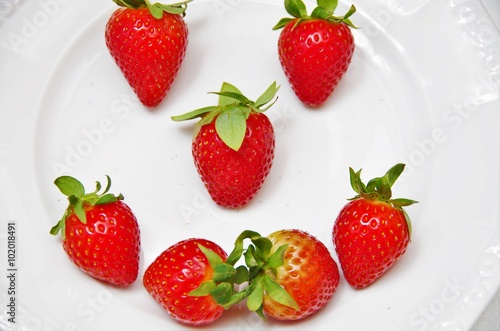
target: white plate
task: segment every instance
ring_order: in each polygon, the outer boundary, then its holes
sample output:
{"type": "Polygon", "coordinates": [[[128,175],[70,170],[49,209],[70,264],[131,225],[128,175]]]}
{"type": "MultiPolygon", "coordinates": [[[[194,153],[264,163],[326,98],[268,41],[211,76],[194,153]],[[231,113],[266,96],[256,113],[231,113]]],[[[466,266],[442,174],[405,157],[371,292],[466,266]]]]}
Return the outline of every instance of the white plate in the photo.
{"type": "MultiPolygon", "coordinates": [[[[413,239],[406,254],[390,272],[366,290],[354,291],[343,281],[326,309],[299,323],[262,322],[257,316],[240,311],[230,312],[210,327],[218,329],[314,329],[318,330],[469,329],[500,285],[499,162],[499,34],[479,1],[358,0],[353,21],[362,28],[354,31],[357,47],[348,73],[322,110],[307,110],[295,99],[278,62],[276,46],[279,33],[270,29],[286,13],[280,0],[196,0],[189,5],[186,18],[191,36],[184,65],[165,101],[154,111],[143,109],[110,57],[104,43],[104,25],[115,7],[112,1],[10,0],[0,1],[0,202],[2,250],[1,312],[8,311],[7,222],[16,225],[16,324],[8,323],[6,314],[0,315],[0,327],[10,330],[155,330],[181,329],[143,289],[141,276],[129,289],[115,289],[89,278],[71,264],[62,249],[60,241],[48,232],[61,216],[67,202],[52,182],[62,172],[80,178],[89,190],[108,173],[113,180],[113,192],[121,192],[138,217],[143,237],[140,275],[160,252],[181,239],[201,236],[215,241],[230,251],[234,238],[245,228],[265,234],[283,228],[301,228],[319,237],[334,254],[331,234],[334,218],[351,194],[347,167],[363,168],[364,180],[381,174],[398,161],[407,163],[407,169],[394,188],[394,195],[420,200],[419,204],[406,208],[413,221],[413,239]],[[268,113],[276,129],[275,164],[262,190],[250,205],[238,211],[220,209],[210,200],[193,166],[190,149],[192,123],[174,123],[169,117],[216,102],[216,98],[206,92],[218,90],[223,80],[234,84],[253,99],[275,79],[281,86],[278,102],[268,113]]],[[[339,13],[346,10],[351,2],[341,1],[339,13]]]]}

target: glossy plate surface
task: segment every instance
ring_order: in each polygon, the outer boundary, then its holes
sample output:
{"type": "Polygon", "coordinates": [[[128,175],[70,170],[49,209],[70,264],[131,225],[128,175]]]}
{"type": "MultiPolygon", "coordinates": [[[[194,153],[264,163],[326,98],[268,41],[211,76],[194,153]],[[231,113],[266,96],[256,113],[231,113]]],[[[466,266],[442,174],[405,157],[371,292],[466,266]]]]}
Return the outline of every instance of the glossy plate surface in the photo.
{"type": "MultiPolygon", "coordinates": [[[[286,13],[280,0],[195,0],[189,5],[186,18],[190,35],[185,63],[164,102],[153,111],[141,106],[111,58],[104,43],[104,25],[116,6],[112,1],[14,0],[0,2],[0,209],[3,271],[7,274],[7,223],[14,223],[16,239],[16,295],[9,295],[10,278],[0,277],[2,303],[16,299],[16,325],[8,321],[9,314],[0,315],[0,328],[10,330],[175,330],[184,328],[173,321],[142,287],[142,275],[148,265],[168,246],[188,237],[206,237],[230,251],[235,237],[246,228],[265,234],[284,228],[301,228],[322,239],[337,260],[331,238],[334,219],[351,194],[347,168],[362,169],[364,180],[381,175],[396,162],[407,163],[406,170],[394,188],[394,195],[420,201],[407,209],[413,221],[413,238],[406,254],[392,270],[366,290],[355,291],[343,280],[327,308],[300,323],[286,324],[263,320],[236,308],[208,328],[220,329],[411,330],[470,328],[500,284],[499,159],[500,148],[499,85],[499,34],[479,1],[359,0],[353,20],[361,29],[353,31],[357,46],[350,68],[328,102],[318,110],[305,109],[293,94],[279,64],[276,46],[279,32],[270,30],[286,13]],[[216,97],[206,92],[217,91],[226,80],[254,99],[275,80],[281,85],[278,102],[267,113],[276,128],[275,163],[263,188],[252,203],[239,211],[221,209],[211,201],[194,168],[190,150],[192,123],[174,123],[169,117],[217,102],[216,97]],[[129,289],[116,289],[97,282],[76,269],[64,254],[59,238],[49,235],[49,229],[60,219],[67,202],[52,183],[61,173],[76,176],[90,190],[108,174],[113,179],[113,192],[124,194],[126,203],[135,211],[141,226],[142,246],[140,277],[129,289]]],[[[350,4],[341,0],[338,13],[345,12],[350,4]]],[[[3,304],[0,311],[8,313],[10,309],[3,304]]],[[[315,3],[307,1],[309,11],[315,3]]]]}

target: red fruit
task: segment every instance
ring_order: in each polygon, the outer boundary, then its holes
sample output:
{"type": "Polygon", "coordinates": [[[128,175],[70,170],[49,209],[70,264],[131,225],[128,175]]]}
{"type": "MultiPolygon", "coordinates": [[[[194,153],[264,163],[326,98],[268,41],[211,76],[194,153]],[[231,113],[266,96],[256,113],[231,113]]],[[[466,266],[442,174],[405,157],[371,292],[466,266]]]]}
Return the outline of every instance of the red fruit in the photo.
{"type": "Polygon", "coordinates": [[[189,294],[199,287],[202,283],[212,281],[214,274],[214,270],[204,252],[200,249],[199,244],[210,250],[219,257],[222,261],[226,261],[227,255],[221,247],[209,240],[192,238],[179,242],[162,252],[147,269],[143,278],[144,287],[159,304],[178,322],[191,325],[201,325],[212,323],[222,315],[224,308],[216,302],[211,295],[195,296],[189,294]]]}
{"type": "Polygon", "coordinates": [[[178,121],[199,117],[203,117],[196,126],[192,148],[192,152],[196,168],[212,199],[220,206],[231,208],[239,208],[248,204],[255,196],[262,186],[270,171],[274,159],[275,137],[273,127],[267,116],[261,112],[270,107],[263,109],[259,108],[272,100],[279,88],[274,82],[255,103],[242,95],[237,88],[225,82],[220,92],[216,92],[220,95],[218,106],[202,108],[180,116],[172,117],[178,121]]]}
{"type": "Polygon", "coordinates": [[[333,295],[340,279],[337,265],[324,244],[316,238],[305,232],[298,230],[282,230],[273,233],[267,237],[272,241],[274,249],[282,245],[288,245],[283,257],[284,261],[283,265],[277,268],[275,281],[288,292],[298,305],[299,310],[295,310],[276,301],[267,292],[264,298],[264,312],[275,319],[284,320],[296,320],[304,318],[323,308],[329,301],[333,295]]]}
{"type": "Polygon", "coordinates": [[[417,201],[406,199],[391,199],[391,187],[404,169],[404,164],[398,164],[393,167],[382,177],[373,179],[365,187],[360,178],[361,170],[355,173],[350,167],[351,183],[357,195],[343,207],[336,220],[333,229],[333,240],[340,264],[347,282],[354,288],[363,288],[371,284],[379,278],[392,266],[398,261],[405,252],[410,241],[411,227],[410,219],[402,207],[410,205],[417,201]]]}
{"type": "Polygon", "coordinates": [[[250,271],[247,306],[250,310],[255,311],[264,317],[262,313],[279,320],[298,320],[307,317],[323,308],[332,297],[340,281],[338,267],[325,245],[315,237],[301,230],[292,229],[276,231],[265,238],[261,237],[257,234],[250,236],[255,247],[250,247],[245,254],[245,259],[250,271]]]}
{"type": "Polygon", "coordinates": [[[148,107],[155,107],[164,99],[178,73],[184,58],[188,41],[188,30],[183,17],[188,1],[174,5],[162,5],[158,3],[151,5],[148,1],[136,0],[114,0],[117,4],[126,7],[117,9],[110,18],[105,28],[105,41],[111,55],[141,102],[148,107]]]}
{"type": "Polygon", "coordinates": [[[123,195],[116,196],[107,193],[111,184],[109,176],[107,188],[102,194],[97,194],[101,187],[98,181],[94,193],[85,194],[83,185],[77,180],[68,176],[63,176],[56,179],[55,183],[63,194],[67,195],[70,203],[62,219],[51,230],[51,234],[56,235],[60,229],[63,240],[63,247],[72,262],[86,273],[95,278],[119,286],[127,286],[133,283],[138,275],[140,243],[140,231],[136,218],[130,208],[122,201],[123,195]]]}
{"type": "Polygon", "coordinates": [[[270,171],[274,155],[274,133],[272,125],[267,116],[261,113],[251,113],[248,118],[245,139],[238,151],[233,150],[222,141],[217,133],[215,126],[215,121],[203,126],[193,142],[192,151],[196,167],[209,193],[215,202],[222,206],[232,208],[239,208],[249,203],[254,197],[263,184],[270,171]]]}
{"type": "Polygon", "coordinates": [[[283,28],[278,41],[278,49],[280,62],[293,90],[297,96],[304,104],[314,107],[322,105],[329,97],[349,67],[355,49],[354,40],[350,28],[354,26],[349,18],[356,10],[353,5],[345,16],[333,16],[338,1],[329,0],[318,1],[318,5],[309,16],[302,0],[285,0],[285,9],[295,18],[284,18],[272,29],[276,30],[283,28]]]}

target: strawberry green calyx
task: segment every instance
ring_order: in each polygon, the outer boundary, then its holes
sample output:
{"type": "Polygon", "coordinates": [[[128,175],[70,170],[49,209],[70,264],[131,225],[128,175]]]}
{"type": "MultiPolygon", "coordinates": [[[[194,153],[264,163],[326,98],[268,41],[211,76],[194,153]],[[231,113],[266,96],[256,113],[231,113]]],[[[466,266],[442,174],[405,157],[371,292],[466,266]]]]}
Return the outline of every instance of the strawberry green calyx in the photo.
{"type": "Polygon", "coordinates": [[[221,257],[211,250],[201,245],[197,245],[206,257],[214,272],[211,280],[203,282],[199,287],[188,293],[189,296],[202,296],[211,295],[217,304],[225,309],[228,309],[246,298],[246,294],[244,291],[236,292],[234,286],[236,284],[241,284],[248,281],[248,269],[243,266],[234,267],[234,263],[230,263],[231,261],[224,262],[221,257]]]}
{"type": "Polygon", "coordinates": [[[247,299],[246,305],[249,310],[257,313],[264,321],[263,306],[264,295],[267,295],[277,302],[295,310],[299,309],[298,304],[286,290],[286,289],[275,281],[276,275],[276,269],[284,264],[284,253],[289,245],[282,245],[272,252],[273,244],[267,237],[262,237],[258,232],[247,230],[242,232],[236,240],[234,249],[230,254],[227,260],[233,263],[239,260],[242,255],[244,258],[246,267],[248,268],[248,286],[242,291],[247,299]],[[243,244],[245,239],[250,239],[251,242],[245,250],[243,244]]]}
{"type": "Polygon", "coordinates": [[[86,194],[84,186],[76,179],[70,176],[62,176],[57,178],[54,183],[64,195],[68,197],[69,204],[62,218],[56,225],[51,228],[50,233],[55,236],[61,230],[62,237],[65,238],[65,221],[73,212],[82,223],[86,224],[87,220],[86,219],[85,206],[93,206],[115,202],[119,200],[123,200],[123,195],[119,194],[118,196],[108,193],[111,186],[111,181],[110,177],[106,175],[107,180],[107,184],[102,193],[99,193],[102,187],[100,182],[96,180],[96,188],[94,192],[86,194]]]}
{"type": "Polygon", "coordinates": [[[198,246],[207,259],[214,272],[211,280],[206,281],[187,295],[192,296],[212,296],[216,303],[226,309],[246,299],[246,305],[249,310],[257,313],[265,321],[265,316],[263,312],[263,303],[265,294],[275,301],[298,311],[299,306],[286,289],[276,282],[276,269],[284,264],[284,253],[288,246],[287,244],[279,246],[276,250],[273,250],[273,244],[271,240],[254,231],[245,230],[237,238],[233,249],[225,262],[214,252],[201,245],[198,246]],[[235,292],[234,284],[248,283],[247,287],[235,292]],[[245,260],[245,265],[234,267],[241,258],[245,260]],[[252,242],[246,248],[243,242],[248,239],[252,242]]]}
{"type": "Polygon", "coordinates": [[[170,4],[155,3],[153,4],[147,0],[113,0],[117,5],[133,9],[136,9],[144,7],[148,8],[150,12],[155,18],[160,19],[162,18],[164,12],[175,14],[179,14],[185,16],[185,12],[187,8],[187,4],[193,0],[186,0],[181,2],[170,4]]]}
{"type": "Polygon", "coordinates": [[[175,121],[183,121],[198,118],[202,118],[197,123],[194,130],[194,139],[203,125],[210,124],[215,118],[215,125],[217,133],[225,144],[233,150],[238,151],[244,139],[246,131],[246,122],[251,112],[261,113],[269,109],[277,100],[276,94],[280,87],[275,81],[267,88],[265,92],[254,101],[250,100],[242,94],[240,90],[233,85],[224,82],[221,88],[220,92],[211,92],[209,93],[219,95],[218,105],[201,108],[192,111],[185,114],[171,117],[175,121]]]}
{"type": "Polygon", "coordinates": [[[349,200],[355,200],[361,198],[374,201],[379,201],[387,203],[396,209],[400,210],[404,213],[410,234],[411,236],[411,222],[409,216],[403,208],[418,202],[414,200],[403,198],[392,198],[392,186],[404,170],[406,164],[398,163],[389,169],[384,176],[371,179],[365,186],[361,179],[361,169],[356,172],[351,168],[349,168],[350,176],[350,182],[353,190],[358,194],[349,200]]]}
{"type": "Polygon", "coordinates": [[[356,8],[353,4],[351,6],[346,14],[342,16],[337,16],[333,14],[336,9],[338,4],[338,0],[317,0],[317,7],[314,8],[310,15],[308,14],[306,6],[302,0],[285,0],[284,2],[286,11],[293,17],[282,18],[273,28],[273,30],[278,30],[284,27],[289,23],[296,20],[294,27],[304,20],[317,19],[322,19],[334,23],[344,23],[353,28],[358,28],[351,22],[350,17],[356,12],[356,8]]]}

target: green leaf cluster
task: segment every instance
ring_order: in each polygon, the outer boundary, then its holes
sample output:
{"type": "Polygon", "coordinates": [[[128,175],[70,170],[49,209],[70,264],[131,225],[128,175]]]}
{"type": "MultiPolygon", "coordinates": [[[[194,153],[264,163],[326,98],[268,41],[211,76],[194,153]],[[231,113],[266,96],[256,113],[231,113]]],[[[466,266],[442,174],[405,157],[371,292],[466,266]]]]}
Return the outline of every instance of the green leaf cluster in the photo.
{"type": "Polygon", "coordinates": [[[69,204],[62,217],[56,225],[51,228],[50,233],[55,236],[60,230],[63,240],[65,236],[66,219],[73,213],[77,216],[80,221],[85,224],[87,223],[85,208],[87,206],[92,206],[110,203],[123,199],[123,195],[119,194],[118,196],[108,193],[111,187],[111,181],[110,177],[106,175],[107,183],[103,191],[100,193],[102,186],[100,182],[96,180],[96,186],[95,191],[87,194],[85,193],[85,189],[82,183],[76,179],[70,176],[61,176],[55,179],[54,183],[64,195],[68,197],[69,204]]]}
{"type": "Polygon", "coordinates": [[[377,177],[372,179],[365,185],[361,179],[361,169],[356,172],[351,168],[349,168],[350,176],[350,184],[357,195],[349,200],[363,199],[381,201],[389,204],[393,207],[403,212],[407,223],[410,234],[411,236],[411,222],[409,217],[403,208],[404,207],[417,203],[417,201],[404,198],[392,198],[392,187],[404,170],[406,164],[398,163],[392,167],[381,177],[377,177]]]}
{"type": "Polygon", "coordinates": [[[214,275],[212,279],[203,283],[196,289],[190,292],[190,296],[202,296],[211,295],[218,304],[226,309],[246,299],[246,305],[249,310],[257,313],[261,318],[265,319],[263,312],[263,304],[264,296],[268,295],[274,300],[293,309],[299,310],[298,304],[285,289],[275,281],[276,275],[276,269],[284,264],[284,253],[289,245],[284,245],[274,248],[272,242],[255,231],[245,230],[237,238],[233,249],[225,262],[214,252],[200,245],[200,248],[214,270],[214,275]],[[234,285],[247,283],[245,287],[239,291],[235,290],[234,285]],[[243,258],[245,265],[233,267],[243,258]],[[244,246],[246,238],[252,241],[248,246],[244,246]]]}
{"type": "Polygon", "coordinates": [[[209,124],[215,119],[215,126],[217,133],[225,144],[233,150],[238,151],[244,139],[246,132],[246,122],[249,116],[253,112],[260,113],[269,109],[277,100],[276,94],[280,87],[274,82],[254,101],[247,98],[238,88],[231,84],[224,82],[219,92],[208,92],[219,96],[218,103],[216,106],[210,106],[197,109],[184,114],[171,117],[175,121],[183,121],[198,118],[202,119],[196,123],[194,131],[194,137],[196,137],[202,126],[209,124]]]}
{"type": "Polygon", "coordinates": [[[214,272],[212,279],[203,283],[197,288],[189,293],[190,296],[204,296],[208,295],[212,296],[217,304],[227,309],[246,298],[245,293],[235,291],[235,284],[241,284],[248,281],[248,270],[243,266],[234,267],[234,264],[229,261],[224,262],[218,254],[207,248],[201,245],[198,245],[201,251],[203,252],[214,272]]]}
{"type": "Polygon", "coordinates": [[[335,23],[344,23],[353,28],[357,28],[349,18],[356,12],[356,7],[352,4],[347,13],[341,16],[333,15],[338,5],[338,0],[317,0],[317,5],[309,16],[305,3],[301,0],[285,0],[284,3],[286,11],[293,17],[282,18],[273,28],[273,30],[277,30],[283,28],[291,22],[295,21],[294,26],[295,27],[303,21],[313,19],[320,19],[335,23]]]}
{"type": "Polygon", "coordinates": [[[171,4],[153,3],[147,0],[113,0],[117,5],[133,9],[144,7],[148,8],[153,17],[157,19],[161,19],[164,12],[175,14],[179,14],[185,16],[185,12],[187,8],[187,4],[193,0],[187,0],[171,4]]]}

